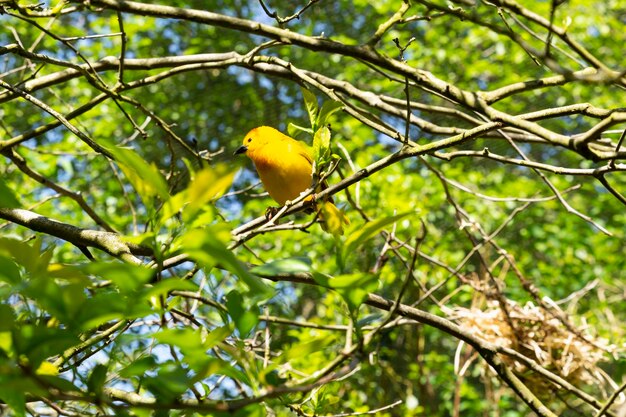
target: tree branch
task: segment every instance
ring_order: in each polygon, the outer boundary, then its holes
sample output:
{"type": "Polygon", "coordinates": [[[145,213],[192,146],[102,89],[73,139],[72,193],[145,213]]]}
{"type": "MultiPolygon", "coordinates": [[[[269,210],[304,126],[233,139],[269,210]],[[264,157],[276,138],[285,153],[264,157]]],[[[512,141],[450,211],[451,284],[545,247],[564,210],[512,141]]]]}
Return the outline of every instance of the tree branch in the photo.
{"type": "Polygon", "coordinates": [[[23,226],[34,231],[44,233],[67,241],[78,247],[91,247],[99,249],[115,257],[131,263],[138,264],[143,262],[135,256],[151,256],[153,251],[148,248],[124,241],[123,237],[115,233],[94,230],[84,229],[65,223],[60,222],[40,215],[31,211],[20,209],[0,208],[0,218],[4,219],[23,226]]]}

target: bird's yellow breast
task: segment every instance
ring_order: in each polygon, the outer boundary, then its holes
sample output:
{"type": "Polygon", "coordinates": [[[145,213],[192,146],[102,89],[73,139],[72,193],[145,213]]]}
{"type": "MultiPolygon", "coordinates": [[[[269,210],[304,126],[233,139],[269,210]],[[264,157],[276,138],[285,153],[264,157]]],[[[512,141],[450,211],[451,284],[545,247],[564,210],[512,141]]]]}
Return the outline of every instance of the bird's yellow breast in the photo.
{"type": "Polygon", "coordinates": [[[312,180],[312,165],[300,144],[293,140],[291,141],[278,141],[264,146],[249,155],[253,161],[264,187],[275,201],[282,205],[287,201],[294,200],[305,190],[311,186],[312,180]]]}

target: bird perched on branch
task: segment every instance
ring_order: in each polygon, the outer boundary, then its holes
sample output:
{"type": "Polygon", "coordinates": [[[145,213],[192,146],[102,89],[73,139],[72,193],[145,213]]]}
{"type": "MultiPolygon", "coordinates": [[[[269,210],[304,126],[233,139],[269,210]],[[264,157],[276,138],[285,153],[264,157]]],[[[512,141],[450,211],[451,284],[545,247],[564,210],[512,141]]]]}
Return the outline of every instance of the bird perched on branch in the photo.
{"type": "MultiPolygon", "coordinates": [[[[282,205],[297,198],[303,191],[312,186],[313,163],[312,152],[309,146],[288,136],[269,126],[261,126],[253,129],[245,135],[242,146],[236,150],[234,154],[246,154],[253,162],[265,189],[276,202],[282,205]]],[[[322,203],[319,209],[322,229],[335,235],[343,235],[343,226],[349,223],[347,217],[328,199],[322,203]]],[[[323,183],[319,189],[325,188],[323,183]]]]}

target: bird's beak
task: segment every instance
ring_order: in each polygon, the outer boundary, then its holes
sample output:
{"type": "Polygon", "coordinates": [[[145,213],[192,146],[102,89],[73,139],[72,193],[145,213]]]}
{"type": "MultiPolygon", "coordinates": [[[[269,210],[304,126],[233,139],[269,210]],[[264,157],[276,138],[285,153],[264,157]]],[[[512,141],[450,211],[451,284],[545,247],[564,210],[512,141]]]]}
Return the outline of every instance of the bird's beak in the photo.
{"type": "Polygon", "coordinates": [[[248,150],[247,146],[243,145],[237,149],[233,154],[233,155],[237,155],[245,153],[248,150]]]}

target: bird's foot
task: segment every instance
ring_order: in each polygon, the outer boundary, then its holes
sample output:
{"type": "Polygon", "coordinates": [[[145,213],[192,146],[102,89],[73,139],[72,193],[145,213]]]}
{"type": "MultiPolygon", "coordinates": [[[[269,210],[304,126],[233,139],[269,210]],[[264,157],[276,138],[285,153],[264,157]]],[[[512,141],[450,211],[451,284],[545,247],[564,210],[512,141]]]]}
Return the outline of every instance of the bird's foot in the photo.
{"type": "Polygon", "coordinates": [[[266,220],[270,220],[278,213],[279,209],[278,207],[269,207],[266,209],[265,216],[266,220]]]}
{"type": "Polygon", "coordinates": [[[316,197],[315,195],[311,195],[304,200],[304,212],[308,214],[312,213],[317,211],[316,197]]]}

